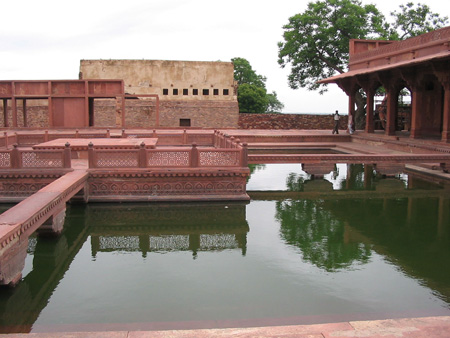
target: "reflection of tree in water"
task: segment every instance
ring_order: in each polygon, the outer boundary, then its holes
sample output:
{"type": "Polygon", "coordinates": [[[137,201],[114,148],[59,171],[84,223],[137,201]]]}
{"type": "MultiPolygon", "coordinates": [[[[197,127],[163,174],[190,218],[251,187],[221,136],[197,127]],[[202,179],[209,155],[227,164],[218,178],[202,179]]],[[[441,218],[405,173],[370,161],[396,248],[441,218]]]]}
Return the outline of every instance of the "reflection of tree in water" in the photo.
{"type": "Polygon", "coordinates": [[[264,164],[249,164],[248,166],[250,170],[250,174],[247,178],[247,183],[253,173],[256,171],[262,170],[266,168],[266,165],[264,164]]]}
{"type": "Polygon", "coordinates": [[[363,263],[367,263],[371,253],[370,247],[366,244],[347,241],[345,237],[345,227],[342,221],[333,217],[331,213],[323,208],[321,201],[307,200],[284,200],[276,203],[276,218],[281,224],[281,237],[289,244],[297,247],[302,251],[303,259],[327,271],[331,272],[349,267],[356,262],[363,263]]]}
{"type": "Polygon", "coordinates": [[[304,177],[297,173],[291,173],[290,172],[286,180],[287,191],[303,191],[304,189],[305,177],[304,177]]]}

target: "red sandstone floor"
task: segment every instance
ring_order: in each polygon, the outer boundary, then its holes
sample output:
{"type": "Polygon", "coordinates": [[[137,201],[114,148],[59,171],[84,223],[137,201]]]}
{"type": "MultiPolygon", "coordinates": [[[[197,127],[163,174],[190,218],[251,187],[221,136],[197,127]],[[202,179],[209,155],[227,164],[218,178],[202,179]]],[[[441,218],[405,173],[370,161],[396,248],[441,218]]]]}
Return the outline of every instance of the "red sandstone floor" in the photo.
{"type": "Polygon", "coordinates": [[[265,338],[273,337],[294,338],[347,338],[351,337],[388,338],[408,337],[413,338],[450,338],[450,315],[441,317],[412,318],[402,319],[392,319],[372,321],[357,321],[338,323],[308,325],[243,328],[195,330],[159,331],[126,331],[92,332],[52,333],[42,333],[22,334],[0,335],[0,337],[21,338],[57,338],[80,338],[84,337],[99,338],[191,338],[213,337],[234,338],[252,338],[256,337],[265,338]]]}

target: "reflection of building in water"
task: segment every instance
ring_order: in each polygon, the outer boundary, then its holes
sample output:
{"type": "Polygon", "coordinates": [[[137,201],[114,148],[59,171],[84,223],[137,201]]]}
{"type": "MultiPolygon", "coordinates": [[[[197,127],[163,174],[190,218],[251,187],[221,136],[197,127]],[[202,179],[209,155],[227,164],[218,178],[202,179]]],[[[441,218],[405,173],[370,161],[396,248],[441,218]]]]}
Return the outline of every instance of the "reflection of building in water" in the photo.
{"type": "Polygon", "coordinates": [[[246,238],[249,228],[245,216],[245,204],[231,204],[189,205],[134,205],[119,207],[111,205],[87,205],[90,210],[88,222],[91,227],[91,235],[92,255],[96,256],[98,252],[124,251],[129,252],[142,252],[144,257],[149,252],[193,251],[194,257],[200,251],[217,251],[239,249],[246,255],[246,238]]]}
{"type": "Polygon", "coordinates": [[[35,322],[48,303],[56,288],[63,278],[73,260],[87,239],[89,230],[85,223],[85,208],[69,208],[63,232],[59,237],[50,239],[33,237],[29,239],[27,252],[33,256],[32,270],[24,276],[21,282],[14,288],[3,288],[0,293],[0,333],[30,332],[35,322]]]}

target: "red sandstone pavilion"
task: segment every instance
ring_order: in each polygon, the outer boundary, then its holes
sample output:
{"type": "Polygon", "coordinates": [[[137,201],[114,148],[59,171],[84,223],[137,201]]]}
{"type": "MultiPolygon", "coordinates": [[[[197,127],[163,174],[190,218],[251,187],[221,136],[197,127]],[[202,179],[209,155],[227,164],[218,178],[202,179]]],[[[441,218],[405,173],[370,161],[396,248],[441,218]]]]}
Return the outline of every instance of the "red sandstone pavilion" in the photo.
{"type": "Polygon", "coordinates": [[[330,131],[294,130],[237,130],[238,109],[231,63],[197,63],[168,61],[102,60],[81,61],[80,80],[0,81],[0,98],[3,102],[1,119],[5,130],[0,137],[0,202],[19,203],[0,215],[0,284],[14,285],[20,281],[29,238],[32,233],[59,234],[62,230],[67,202],[136,201],[147,202],[170,201],[247,201],[246,182],[249,172],[248,163],[301,163],[310,174],[325,174],[336,163],[398,164],[425,163],[442,171],[450,162],[449,132],[450,128],[450,26],[440,30],[401,42],[352,41],[349,72],[322,81],[326,83],[335,82],[349,94],[349,115],[353,114],[355,92],[363,87],[368,96],[366,133],[331,135],[330,131]],[[398,91],[406,86],[412,94],[412,115],[411,136],[407,141],[394,138],[398,91]],[[373,134],[373,99],[375,91],[381,84],[388,91],[386,135],[373,134]],[[300,154],[303,149],[336,149],[333,154],[300,154]],[[441,142],[417,142],[417,137],[434,138],[441,135],[441,142]],[[297,148],[299,153],[276,153],[297,148]],[[372,143],[383,144],[378,149],[372,143]]]}
{"type": "Polygon", "coordinates": [[[412,108],[410,137],[415,138],[440,136],[442,141],[450,143],[450,26],[432,32],[402,41],[351,40],[350,49],[349,72],[320,81],[322,83],[336,83],[349,97],[349,115],[354,115],[355,94],[361,88],[365,91],[367,98],[366,125],[365,132],[374,133],[374,96],[377,89],[381,86],[385,88],[387,100],[386,135],[394,135],[396,131],[396,123],[398,111],[398,100],[399,92],[405,87],[410,90],[412,99],[412,108]]]}

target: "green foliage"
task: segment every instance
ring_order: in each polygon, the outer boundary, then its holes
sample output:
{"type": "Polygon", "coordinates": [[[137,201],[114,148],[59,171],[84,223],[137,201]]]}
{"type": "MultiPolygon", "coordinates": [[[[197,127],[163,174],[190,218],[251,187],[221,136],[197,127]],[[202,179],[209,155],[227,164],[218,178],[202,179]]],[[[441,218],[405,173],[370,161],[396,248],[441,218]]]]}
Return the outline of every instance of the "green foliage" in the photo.
{"type": "Polygon", "coordinates": [[[278,99],[275,91],[269,94],[267,92],[265,83],[267,78],[258,74],[253,70],[249,62],[243,58],[233,58],[232,61],[234,65],[234,78],[239,86],[238,91],[239,113],[269,113],[280,112],[285,107],[278,99]]]}
{"type": "Polygon", "coordinates": [[[396,19],[389,32],[389,38],[392,40],[401,40],[419,35],[444,27],[448,22],[448,16],[441,17],[436,13],[432,13],[429,6],[419,3],[416,5],[409,1],[406,5],[400,5],[400,12],[395,11],[390,14],[396,19]]]}
{"type": "Polygon", "coordinates": [[[318,80],[334,75],[336,72],[343,73],[348,62],[349,40],[355,38],[362,39],[372,35],[382,30],[383,18],[375,6],[371,5],[362,6],[359,0],[321,0],[314,2],[310,2],[305,12],[291,17],[288,24],[283,27],[285,31],[283,35],[284,41],[278,43],[279,53],[278,63],[283,67],[290,63],[291,72],[288,78],[290,87],[294,89],[305,87],[311,90],[319,89],[318,80]]]}
{"type": "Polygon", "coordinates": [[[238,98],[240,113],[263,113],[267,110],[269,102],[267,98],[266,91],[265,89],[252,84],[245,83],[240,85],[238,89],[238,98]]]}
{"type": "Polygon", "coordinates": [[[289,86],[294,89],[302,87],[311,90],[319,89],[322,94],[325,90],[325,85],[318,85],[317,81],[346,71],[349,54],[349,39],[384,39],[388,38],[397,39],[411,37],[443,26],[447,21],[447,17],[442,18],[431,12],[428,6],[419,4],[415,8],[411,2],[404,6],[400,6],[401,12],[392,12],[395,22],[391,25],[387,22],[383,14],[378,11],[374,4],[364,5],[358,0],[320,0],[308,3],[307,9],[303,13],[297,14],[289,18],[289,22],[284,27],[283,41],[278,43],[278,62],[282,68],[289,64],[291,68],[288,78],[289,86]]]}
{"type": "Polygon", "coordinates": [[[241,58],[233,58],[232,60],[234,67],[234,78],[236,82],[240,85],[245,83],[257,86],[258,87],[265,88],[266,77],[257,74],[252,68],[248,60],[241,58]]]}
{"type": "Polygon", "coordinates": [[[277,93],[274,91],[271,93],[266,94],[268,101],[267,113],[280,113],[284,107],[284,104],[279,101],[277,97],[277,93]]]}

